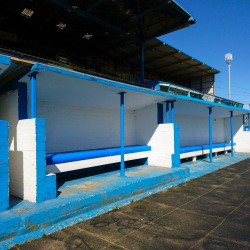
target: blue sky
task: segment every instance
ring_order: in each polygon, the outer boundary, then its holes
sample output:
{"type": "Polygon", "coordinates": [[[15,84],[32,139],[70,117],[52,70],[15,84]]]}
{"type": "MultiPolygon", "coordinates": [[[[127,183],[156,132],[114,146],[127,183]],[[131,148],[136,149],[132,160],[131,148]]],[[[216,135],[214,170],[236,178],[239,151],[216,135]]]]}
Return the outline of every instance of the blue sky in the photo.
{"type": "Polygon", "coordinates": [[[216,95],[222,96],[228,98],[228,68],[225,62],[225,53],[233,53],[233,59],[231,69],[231,99],[244,103],[246,109],[250,103],[250,0],[177,0],[175,1],[194,17],[197,23],[189,27],[166,35],[161,37],[162,40],[174,47],[212,67],[222,72],[217,74],[215,79],[216,87],[216,95]]]}

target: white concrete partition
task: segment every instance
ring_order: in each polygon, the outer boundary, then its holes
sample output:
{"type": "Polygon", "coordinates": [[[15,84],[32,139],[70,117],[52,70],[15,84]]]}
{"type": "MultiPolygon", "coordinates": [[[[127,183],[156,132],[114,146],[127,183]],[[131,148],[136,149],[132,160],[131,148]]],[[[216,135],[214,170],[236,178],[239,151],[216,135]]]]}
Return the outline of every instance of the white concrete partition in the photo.
{"type": "Polygon", "coordinates": [[[174,124],[170,123],[168,124],[159,124],[153,134],[148,143],[151,147],[151,155],[148,159],[148,164],[151,165],[166,167],[171,168],[172,166],[172,157],[175,153],[174,136],[174,124]]]}
{"type": "Polygon", "coordinates": [[[179,137],[179,127],[173,123],[163,124],[157,124],[157,104],[154,104],[142,109],[136,110],[136,131],[137,143],[141,145],[147,145],[151,146],[151,155],[148,159],[148,164],[151,165],[171,168],[180,166],[180,154],[179,150],[180,146],[179,137]]]}
{"type": "Polygon", "coordinates": [[[29,201],[35,203],[41,202],[47,199],[56,198],[56,176],[53,174],[46,176],[45,159],[45,123],[44,119],[30,119],[20,120],[17,125],[17,150],[16,159],[16,168],[21,168],[23,173],[22,178],[16,179],[17,181],[13,184],[12,189],[12,193],[19,197],[29,201]]]}
{"type": "MultiPolygon", "coordinates": [[[[249,153],[250,151],[250,131],[244,131],[243,126],[243,115],[238,115],[233,117],[233,133],[234,135],[233,139],[235,144],[236,142],[235,151],[238,152],[242,152],[249,153]]],[[[230,123],[230,118],[226,118],[225,121],[225,136],[227,141],[230,141],[230,128],[231,130],[230,123]]]]}

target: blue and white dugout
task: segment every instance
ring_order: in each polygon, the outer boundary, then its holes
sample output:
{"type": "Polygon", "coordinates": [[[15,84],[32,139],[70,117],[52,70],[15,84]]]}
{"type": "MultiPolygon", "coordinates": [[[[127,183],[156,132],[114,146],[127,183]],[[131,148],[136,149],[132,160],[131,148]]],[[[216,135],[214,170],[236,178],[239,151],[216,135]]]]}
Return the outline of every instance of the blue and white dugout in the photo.
{"type": "MultiPolygon", "coordinates": [[[[215,102],[213,96],[208,96],[207,100],[197,98],[191,90],[156,81],[148,82],[146,87],[139,87],[104,78],[57,67],[40,64],[35,64],[1,89],[0,108],[0,119],[9,122],[9,160],[10,194],[32,202],[39,202],[56,197],[56,174],[70,171],[116,163],[121,164],[121,176],[126,176],[125,166],[127,161],[143,159],[145,164],[169,168],[180,166],[180,159],[191,157],[195,160],[198,155],[210,155],[211,161],[213,153],[228,151],[245,152],[250,152],[249,138],[250,134],[243,129],[243,116],[250,111],[241,108],[215,102]],[[172,92],[168,91],[170,87],[176,89],[172,92]],[[184,91],[186,95],[181,94],[177,91],[184,91]]],[[[7,57],[0,59],[8,61],[7,57]]]]}

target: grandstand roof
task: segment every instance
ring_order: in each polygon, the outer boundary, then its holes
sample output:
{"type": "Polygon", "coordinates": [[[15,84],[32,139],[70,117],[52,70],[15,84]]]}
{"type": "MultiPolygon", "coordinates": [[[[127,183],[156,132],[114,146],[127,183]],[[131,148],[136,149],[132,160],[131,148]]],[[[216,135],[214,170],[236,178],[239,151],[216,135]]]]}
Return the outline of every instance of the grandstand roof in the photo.
{"type": "Polygon", "coordinates": [[[33,1],[21,0],[10,0],[1,2],[0,15],[1,26],[8,32],[18,33],[18,36],[25,34],[29,34],[31,38],[38,38],[42,41],[48,40],[66,47],[70,46],[83,52],[88,53],[93,50],[97,53],[118,47],[129,41],[133,43],[139,43],[148,41],[153,38],[186,27],[196,22],[191,15],[181,7],[173,0],[139,0],[135,1],[129,0],[90,0],[86,1],[72,0],[39,0],[33,1]],[[93,35],[89,40],[87,35],[93,35]],[[25,8],[34,13],[25,11],[25,8]]]}
{"type": "MultiPolygon", "coordinates": [[[[157,73],[162,77],[166,77],[170,80],[179,80],[179,81],[196,78],[210,74],[216,74],[221,72],[192,57],[171,46],[156,38],[149,40],[145,44],[144,54],[145,62],[145,68],[148,72],[157,73]]],[[[129,44],[129,43],[121,47],[108,51],[102,55],[106,57],[114,57],[119,58],[125,62],[138,68],[138,63],[140,55],[140,48],[134,44],[129,44]]]]}

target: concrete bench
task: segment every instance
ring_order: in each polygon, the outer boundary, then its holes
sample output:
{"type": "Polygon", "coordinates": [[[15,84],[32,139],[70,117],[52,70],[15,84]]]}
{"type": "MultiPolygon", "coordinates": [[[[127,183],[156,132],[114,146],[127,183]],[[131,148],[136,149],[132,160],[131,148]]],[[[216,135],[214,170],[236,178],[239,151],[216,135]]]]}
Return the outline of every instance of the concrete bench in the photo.
{"type": "MultiPolygon", "coordinates": [[[[75,151],[71,152],[66,152],[54,153],[46,154],[46,173],[57,173],[64,172],[92,167],[114,163],[120,162],[121,158],[121,147],[115,148],[107,148],[92,150],[75,151]]],[[[124,160],[126,161],[145,158],[149,158],[151,151],[151,146],[143,145],[137,146],[126,146],[124,149],[124,160]]]]}
{"type": "MultiPolygon", "coordinates": [[[[205,155],[210,153],[209,145],[202,145],[198,146],[184,147],[180,148],[180,158],[182,159],[192,157],[194,162],[195,160],[196,162],[196,157],[200,155],[205,155]]],[[[231,143],[229,142],[227,143],[212,144],[212,152],[214,153],[226,151],[231,150],[231,143]]],[[[237,143],[233,143],[234,147],[236,144],[237,143]]]]}

